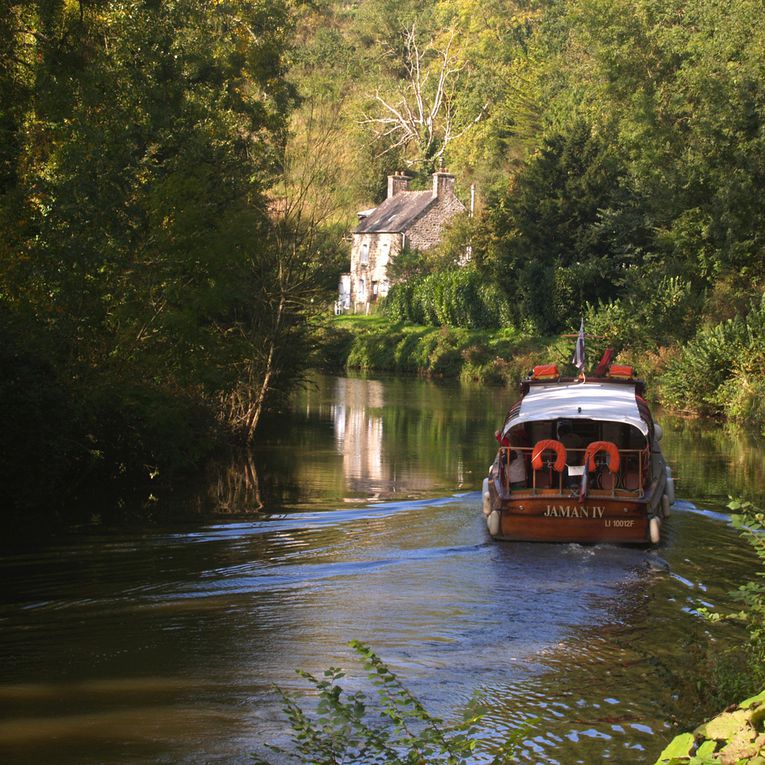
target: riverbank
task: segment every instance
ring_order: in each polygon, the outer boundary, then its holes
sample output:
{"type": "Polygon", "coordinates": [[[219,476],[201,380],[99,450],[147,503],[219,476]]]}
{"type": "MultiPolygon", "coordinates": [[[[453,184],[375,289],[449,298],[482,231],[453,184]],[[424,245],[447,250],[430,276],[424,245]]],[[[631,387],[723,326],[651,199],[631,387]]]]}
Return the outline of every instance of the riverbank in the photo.
{"type": "MultiPolygon", "coordinates": [[[[319,329],[312,364],[323,371],[402,372],[429,377],[453,378],[467,381],[515,386],[536,364],[555,363],[564,368],[570,364],[573,342],[571,338],[526,333],[516,329],[483,330],[403,324],[379,313],[366,316],[346,315],[331,318],[319,329]]],[[[723,322],[708,330],[701,330],[687,345],[676,342],[649,348],[647,340],[636,340],[617,349],[619,361],[634,367],[647,384],[650,398],[669,412],[686,416],[704,416],[717,417],[760,429],[765,428],[765,375],[763,371],[763,333],[755,330],[761,325],[765,328],[765,302],[745,320],[723,322]]],[[[593,321],[593,339],[588,342],[588,364],[594,365],[608,343],[604,338],[614,336],[614,327],[603,327],[593,321]]]]}
{"type": "Polygon", "coordinates": [[[471,330],[462,328],[415,325],[393,322],[380,313],[367,316],[347,315],[333,318],[318,332],[318,351],[315,356],[315,365],[325,371],[402,372],[429,377],[439,377],[498,384],[516,384],[541,358],[545,358],[556,339],[528,335],[510,328],[495,330],[471,330]]]}
{"type": "MultiPolygon", "coordinates": [[[[406,324],[392,321],[382,313],[368,315],[345,315],[332,318],[318,333],[318,346],[313,365],[327,372],[403,372],[422,376],[458,379],[463,381],[516,386],[536,364],[554,363],[563,369],[570,363],[573,345],[573,339],[527,333],[511,328],[484,330],[406,324]]],[[[625,350],[622,354],[624,361],[637,367],[640,374],[650,385],[656,382],[671,354],[644,354],[639,357],[625,350]]],[[[588,343],[588,358],[593,365],[606,347],[602,339],[588,343]]]]}

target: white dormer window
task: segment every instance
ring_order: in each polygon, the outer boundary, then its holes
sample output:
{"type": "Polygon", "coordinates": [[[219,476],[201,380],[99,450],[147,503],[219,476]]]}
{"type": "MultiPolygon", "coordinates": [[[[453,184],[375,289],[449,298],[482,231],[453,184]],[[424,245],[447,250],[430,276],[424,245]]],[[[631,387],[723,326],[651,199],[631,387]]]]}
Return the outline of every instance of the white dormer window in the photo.
{"type": "Polygon", "coordinates": [[[361,245],[360,260],[360,265],[363,267],[368,265],[369,259],[369,244],[365,242],[361,245]]]}

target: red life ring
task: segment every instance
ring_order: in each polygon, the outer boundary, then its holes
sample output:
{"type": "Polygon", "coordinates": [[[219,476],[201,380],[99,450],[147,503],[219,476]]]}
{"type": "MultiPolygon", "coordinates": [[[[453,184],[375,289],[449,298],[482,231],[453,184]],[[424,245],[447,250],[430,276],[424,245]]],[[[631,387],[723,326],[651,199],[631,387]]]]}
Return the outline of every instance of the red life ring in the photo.
{"type": "Polygon", "coordinates": [[[532,453],[532,466],[536,471],[543,467],[542,455],[544,451],[550,450],[554,451],[556,455],[556,459],[553,465],[553,469],[557,472],[562,472],[566,464],[566,448],[560,441],[552,439],[545,439],[538,442],[534,447],[532,453]]]}
{"type": "Polygon", "coordinates": [[[618,473],[620,466],[620,456],[618,448],[613,442],[605,441],[595,441],[588,445],[585,452],[585,461],[588,465],[588,470],[594,471],[596,468],[595,456],[602,451],[606,452],[608,456],[608,468],[611,473],[618,473]]]}

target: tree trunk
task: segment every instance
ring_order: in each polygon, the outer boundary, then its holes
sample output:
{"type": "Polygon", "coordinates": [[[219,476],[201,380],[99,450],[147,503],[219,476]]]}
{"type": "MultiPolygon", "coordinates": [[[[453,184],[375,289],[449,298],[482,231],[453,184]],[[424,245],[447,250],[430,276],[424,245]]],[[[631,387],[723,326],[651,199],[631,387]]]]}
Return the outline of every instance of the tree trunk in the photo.
{"type": "Polygon", "coordinates": [[[251,404],[246,418],[245,431],[246,442],[249,446],[253,443],[256,430],[263,411],[264,405],[274,372],[274,359],[277,342],[280,332],[285,300],[282,292],[279,302],[273,330],[270,337],[265,370],[257,395],[251,404]]]}

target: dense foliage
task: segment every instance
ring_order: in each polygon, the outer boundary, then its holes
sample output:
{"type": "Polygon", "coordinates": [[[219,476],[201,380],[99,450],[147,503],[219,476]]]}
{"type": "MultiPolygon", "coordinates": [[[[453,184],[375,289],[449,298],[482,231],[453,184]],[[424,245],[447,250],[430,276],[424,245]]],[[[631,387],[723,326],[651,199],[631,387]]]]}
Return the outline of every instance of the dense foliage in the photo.
{"type": "Polygon", "coordinates": [[[711,667],[704,691],[714,694],[725,711],[701,725],[692,733],[684,733],[674,738],[660,755],[655,765],[698,765],[734,762],[738,765],[756,765],[765,759],[765,675],[765,588],[762,581],[765,571],[765,514],[761,508],[746,500],[732,500],[727,507],[734,511],[733,524],[754,548],[760,567],[754,573],[754,578],[741,584],[735,594],[742,607],[740,611],[726,614],[701,608],[712,623],[736,622],[746,629],[746,637],[737,648],[721,655],[713,648],[711,667]],[[754,694],[739,704],[729,702],[737,695],[754,694]]]}
{"type": "Polygon", "coordinates": [[[436,327],[410,324],[392,323],[383,315],[356,317],[342,317],[325,330],[321,343],[321,353],[313,362],[326,371],[336,372],[347,368],[366,371],[373,370],[384,370],[439,377],[457,377],[463,380],[497,383],[515,386],[519,379],[526,376],[535,362],[535,351],[539,350],[539,339],[529,337],[512,329],[496,330],[473,330],[457,327],[436,327]]]}
{"type": "Polygon", "coordinates": [[[762,420],[763,376],[757,326],[765,276],[765,215],[760,201],[765,180],[765,8],[755,0],[515,0],[507,4],[456,0],[284,3],[271,0],[3,0],[0,17],[0,328],[3,357],[5,487],[18,499],[34,474],[53,488],[70,486],[92,474],[196,465],[218,427],[251,442],[263,410],[290,391],[310,356],[311,310],[324,306],[349,255],[342,235],[353,226],[355,211],[381,201],[386,173],[407,168],[421,185],[442,162],[454,173],[463,198],[475,182],[479,201],[474,217],[457,221],[439,250],[403,263],[387,307],[392,319],[468,329],[511,328],[513,332],[551,334],[575,328],[581,315],[629,354],[654,354],[658,373],[673,358],[664,380],[667,398],[698,410],[762,420]],[[685,397],[683,374],[702,364],[711,372],[685,397]]]}
{"type": "MultiPolygon", "coordinates": [[[[305,26],[328,24],[344,59],[323,62],[316,46],[328,44],[324,33],[306,34],[307,50],[291,74],[310,104],[331,84],[345,122],[343,151],[336,154],[338,165],[358,168],[348,174],[347,212],[381,199],[383,174],[406,166],[423,184],[437,157],[446,161],[466,199],[470,183],[477,183],[479,205],[474,217],[434,254],[406,260],[386,306],[391,319],[463,328],[508,326],[541,335],[573,330],[584,315],[596,335],[604,332],[629,357],[653,353],[657,374],[698,331],[701,337],[725,320],[746,324],[765,287],[765,217],[759,201],[765,181],[763,113],[765,106],[765,11],[761,3],[705,0],[617,0],[523,0],[499,5],[460,0],[431,0],[416,9],[406,1],[371,0],[357,9],[331,3],[306,16],[305,26]],[[419,122],[405,141],[398,116],[421,113],[437,123],[426,141],[419,122]],[[437,83],[446,81],[441,94],[449,109],[429,113],[437,83]],[[465,270],[462,259],[468,252],[472,266],[465,270]]],[[[726,379],[743,380],[750,391],[762,391],[762,373],[747,359],[731,378],[727,366],[710,370],[722,386],[685,399],[694,410],[763,418],[753,403],[756,393],[741,401],[736,383],[722,385],[726,379]]],[[[668,401],[680,401],[683,382],[675,365],[665,378],[668,401]]],[[[707,363],[729,363],[707,353],[707,363]]]]}
{"type": "Polygon", "coordinates": [[[442,270],[425,276],[411,278],[394,286],[385,305],[385,312],[392,320],[424,325],[460,327],[472,329],[503,327],[510,324],[510,308],[507,297],[496,283],[485,280],[477,269],[469,268],[442,270]]]}
{"type": "Polygon", "coordinates": [[[1,479],[12,506],[24,506],[99,475],[150,475],[196,466],[221,429],[250,441],[265,406],[294,383],[305,364],[306,310],[318,286],[327,281],[313,253],[326,249],[317,211],[300,202],[299,185],[290,174],[288,117],[298,98],[284,74],[295,21],[289,5],[269,0],[233,0],[212,4],[195,0],[160,2],[7,0],[0,15],[0,326],[3,426],[1,479]]]}
{"type": "Polygon", "coordinates": [[[701,329],[669,364],[663,379],[664,399],[676,408],[707,414],[723,413],[732,420],[765,422],[765,311],[765,295],[759,302],[753,304],[747,313],[701,329]]]}

